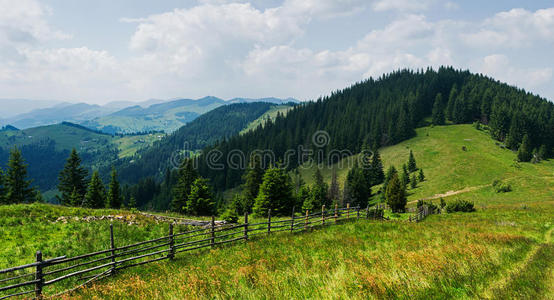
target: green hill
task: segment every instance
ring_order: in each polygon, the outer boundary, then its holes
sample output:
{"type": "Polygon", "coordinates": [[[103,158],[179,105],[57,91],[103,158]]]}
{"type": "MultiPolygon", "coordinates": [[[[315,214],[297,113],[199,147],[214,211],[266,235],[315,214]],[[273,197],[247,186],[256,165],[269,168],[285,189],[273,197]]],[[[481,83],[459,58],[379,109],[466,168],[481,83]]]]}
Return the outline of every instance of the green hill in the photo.
{"type": "Polygon", "coordinates": [[[7,162],[10,150],[15,146],[21,150],[28,166],[29,176],[33,181],[33,185],[40,188],[43,192],[56,188],[58,173],[62,168],[72,148],[76,148],[79,153],[86,168],[93,169],[108,167],[120,158],[131,156],[140,149],[148,147],[166,135],[161,133],[129,136],[114,136],[94,131],[80,125],[65,122],[60,124],[37,127],[23,130],[0,130],[0,165],[3,169],[7,162]]]}
{"type": "Polygon", "coordinates": [[[274,121],[278,114],[286,115],[290,110],[294,106],[290,105],[285,104],[281,105],[274,106],[258,118],[250,123],[247,127],[243,129],[240,133],[241,134],[251,131],[255,129],[259,126],[263,126],[266,122],[270,121],[274,121]]]}
{"type": "MultiPolygon", "coordinates": [[[[467,198],[483,205],[493,204],[497,202],[518,204],[527,197],[535,201],[545,201],[554,198],[554,160],[543,161],[537,164],[516,162],[516,153],[502,146],[491,138],[487,131],[476,130],[472,125],[450,125],[444,126],[425,127],[416,129],[416,137],[392,146],[379,149],[385,169],[392,165],[399,169],[407,162],[410,150],[413,151],[418,166],[424,170],[426,180],[415,189],[409,191],[408,201],[415,201],[419,199],[438,198],[443,194],[445,199],[462,198],[467,198]],[[513,186],[513,192],[502,194],[496,193],[491,185],[494,180],[500,180],[513,186]]],[[[336,170],[342,188],[348,171],[348,160],[352,161],[359,157],[355,156],[329,167],[322,168],[321,172],[328,183],[331,179],[332,169],[336,170]],[[340,168],[341,164],[345,167],[340,168]]],[[[307,184],[311,184],[315,167],[309,168],[299,167],[298,170],[307,184]]],[[[375,193],[380,186],[376,186],[371,190],[375,193]]]]}

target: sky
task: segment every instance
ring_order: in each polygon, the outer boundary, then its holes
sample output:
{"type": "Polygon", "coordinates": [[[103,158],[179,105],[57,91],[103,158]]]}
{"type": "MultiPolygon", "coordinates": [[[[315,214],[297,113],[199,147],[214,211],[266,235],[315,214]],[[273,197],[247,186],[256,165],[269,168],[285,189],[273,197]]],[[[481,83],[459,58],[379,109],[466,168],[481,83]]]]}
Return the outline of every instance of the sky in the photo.
{"type": "Polygon", "coordinates": [[[301,100],[310,100],[365,79],[403,68],[415,69],[448,65],[488,75],[540,95],[550,100],[554,99],[554,1],[518,1],[360,0],[264,0],[252,1],[198,0],[183,1],[119,0],[72,1],[62,0],[0,0],[0,98],[45,99],[102,104],[113,101],[143,101],[147,99],[197,98],[209,95],[225,98],[242,97],[294,97],[301,100]]]}

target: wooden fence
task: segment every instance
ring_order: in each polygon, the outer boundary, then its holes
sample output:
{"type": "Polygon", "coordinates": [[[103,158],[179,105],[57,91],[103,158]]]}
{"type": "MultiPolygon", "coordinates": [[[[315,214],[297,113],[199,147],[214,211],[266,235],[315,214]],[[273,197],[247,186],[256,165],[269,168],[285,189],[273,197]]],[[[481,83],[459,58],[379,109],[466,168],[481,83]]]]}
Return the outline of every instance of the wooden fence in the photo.
{"type": "Polygon", "coordinates": [[[418,222],[426,218],[428,215],[433,214],[441,214],[440,210],[435,210],[431,208],[427,205],[420,206],[422,207],[417,208],[416,213],[414,216],[410,215],[409,217],[409,221],[412,222],[418,222]]]}
{"type": "Polygon", "coordinates": [[[44,260],[41,251],[36,252],[35,262],[20,266],[0,270],[0,299],[19,296],[42,298],[44,294],[56,296],[72,291],[96,280],[115,274],[121,270],[167,259],[173,259],[176,254],[229,243],[250,239],[257,236],[266,235],[286,231],[291,233],[301,231],[309,230],[317,226],[334,225],[343,220],[360,219],[360,214],[365,212],[365,218],[375,218],[382,219],[382,211],[368,208],[363,211],[358,207],[352,208],[348,205],[344,208],[339,208],[335,205],[334,209],[326,209],[324,205],[320,211],[298,215],[293,212],[290,219],[278,220],[272,220],[270,209],[268,213],[267,222],[249,223],[248,214],[244,215],[244,224],[216,227],[213,216],[209,227],[182,232],[174,233],[173,224],[169,224],[168,235],[154,239],[123,246],[116,246],[112,223],[109,229],[111,248],[73,257],[63,256],[44,260]],[[71,288],[55,295],[53,290],[61,290],[71,288]]]}

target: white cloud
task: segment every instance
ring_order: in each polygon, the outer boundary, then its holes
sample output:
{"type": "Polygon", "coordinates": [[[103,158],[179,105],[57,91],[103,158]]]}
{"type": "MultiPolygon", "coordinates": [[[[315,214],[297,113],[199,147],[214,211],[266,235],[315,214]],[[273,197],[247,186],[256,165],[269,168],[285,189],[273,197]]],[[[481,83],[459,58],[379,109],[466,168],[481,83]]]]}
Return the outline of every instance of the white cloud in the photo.
{"type": "MultiPolygon", "coordinates": [[[[137,27],[128,41],[129,56],[117,58],[105,51],[88,47],[68,48],[51,47],[52,41],[67,38],[66,34],[51,27],[46,20],[50,9],[32,0],[13,2],[0,1],[0,26],[0,96],[21,96],[21,91],[25,91],[25,97],[58,98],[80,98],[96,100],[162,98],[181,96],[193,97],[214,94],[224,96],[292,96],[309,99],[371,76],[376,77],[395,69],[447,65],[473,69],[528,88],[542,87],[552,82],[552,66],[531,64],[526,68],[516,67],[512,61],[520,53],[504,51],[504,48],[540,50],[554,41],[554,8],[531,11],[516,9],[498,13],[485,20],[474,22],[427,17],[423,13],[438,2],[434,0],[415,1],[315,0],[284,0],[278,6],[262,9],[245,1],[205,0],[195,6],[137,18],[122,18],[121,22],[130,22],[137,27]],[[340,22],[362,12],[370,17],[384,11],[399,12],[394,18],[384,25],[367,29],[366,34],[355,42],[330,50],[310,48],[309,43],[298,43],[310,33],[310,23],[340,22]]],[[[440,4],[440,9],[458,9],[454,2],[440,4]]]]}
{"type": "Polygon", "coordinates": [[[385,11],[389,11],[391,10],[404,12],[408,11],[415,12],[427,10],[430,6],[436,2],[435,0],[379,0],[372,5],[374,10],[380,12],[385,11]]]}
{"type": "Polygon", "coordinates": [[[463,38],[468,45],[487,48],[499,48],[503,47],[520,48],[527,48],[531,47],[537,42],[554,42],[554,8],[540,9],[534,12],[519,8],[495,14],[493,17],[486,19],[479,27],[481,28],[476,32],[472,32],[462,35],[463,38]]]}
{"type": "Polygon", "coordinates": [[[13,46],[16,45],[32,43],[36,41],[42,41],[50,39],[62,39],[70,37],[59,31],[52,29],[44,18],[51,13],[49,8],[42,5],[38,2],[34,0],[20,0],[16,1],[0,0],[0,34],[0,44],[5,46],[9,44],[13,46]]]}
{"type": "Polygon", "coordinates": [[[519,68],[512,66],[510,60],[506,55],[500,54],[494,54],[484,57],[479,68],[480,72],[487,74],[495,78],[515,85],[529,88],[533,88],[547,83],[552,80],[553,69],[549,67],[543,68],[519,68]]]}

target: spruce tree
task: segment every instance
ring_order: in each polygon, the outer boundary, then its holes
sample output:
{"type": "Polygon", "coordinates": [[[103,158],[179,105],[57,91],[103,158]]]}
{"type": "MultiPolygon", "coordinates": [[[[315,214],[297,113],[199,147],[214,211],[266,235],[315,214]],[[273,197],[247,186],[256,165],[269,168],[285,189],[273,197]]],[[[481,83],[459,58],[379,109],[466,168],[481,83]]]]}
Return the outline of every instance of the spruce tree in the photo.
{"type": "Polygon", "coordinates": [[[132,194],[129,199],[129,201],[127,205],[130,209],[138,207],[137,206],[136,199],[132,194]]]}
{"type": "Polygon", "coordinates": [[[409,172],[413,172],[417,170],[417,166],[416,163],[412,150],[410,150],[409,158],[407,167],[409,172]]]}
{"type": "Polygon", "coordinates": [[[456,84],[454,84],[450,92],[448,101],[446,109],[446,116],[450,121],[454,121],[453,117],[453,113],[456,100],[458,97],[458,89],[456,84]]]}
{"type": "Polygon", "coordinates": [[[110,208],[114,208],[118,209],[121,208],[122,203],[122,199],[121,194],[119,182],[118,182],[116,169],[113,166],[111,174],[111,180],[109,184],[109,188],[107,198],[107,204],[106,206],[110,208]]]}
{"type": "Polygon", "coordinates": [[[45,203],[45,200],[41,192],[39,191],[41,190],[36,190],[35,193],[35,197],[34,202],[37,203],[45,203]]]}
{"type": "Polygon", "coordinates": [[[105,195],[105,188],[99,175],[98,171],[94,171],[91,178],[86,195],[83,202],[83,206],[89,208],[101,208],[105,207],[106,196],[105,195]]]}
{"type": "Polygon", "coordinates": [[[82,201],[78,203],[71,202],[72,194],[74,190],[75,190],[79,197],[75,197],[74,199],[83,198],[86,193],[87,189],[86,177],[88,176],[88,171],[81,166],[81,160],[75,148],[73,148],[68,158],[64,167],[59,175],[59,181],[58,190],[62,193],[61,204],[65,205],[80,206],[82,201]]]}
{"type": "Polygon", "coordinates": [[[251,162],[248,170],[244,177],[245,182],[244,186],[243,209],[246,209],[249,213],[252,212],[252,208],[254,201],[257,196],[259,191],[259,187],[262,183],[264,171],[261,165],[259,156],[256,156],[251,162]]]}
{"type": "Polygon", "coordinates": [[[408,168],[405,163],[404,165],[403,163],[403,172],[401,176],[401,181],[407,186],[408,183],[409,185],[410,179],[408,168]]]}
{"type": "Polygon", "coordinates": [[[385,193],[386,201],[389,206],[393,212],[404,212],[407,202],[405,186],[399,179],[397,174],[394,174],[390,180],[387,186],[385,193]]]}
{"type": "Polygon", "coordinates": [[[517,157],[518,161],[523,162],[529,162],[531,159],[530,143],[529,138],[527,134],[525,134],[523,138],[523,141],[519,148],[517,153],[517,157]]]}
{"type": "Polygon", "coordinates": [[[417,187],[417,179],[415,174],[413,174],[411,180],[410,179],[411,188],[413,189],[417,187]]]}
{"type": "Polygon", "coordinates": [[[347,177],[346,185],[348,185],[348,189],[350,200],[350,205],[364,207],[368,204],[369,197],[371,196],[371,187],[368,183],[365,177],[363,170],[358,165],[356,161],[354,165],[348,174],[347,177]]]}
{"type": "Polygon", "coordinates": [[[267,217],[268,211],[270,208],[272,211],[272,215],[277,216],[289,216],[295,201],[292,194],[292,183],[288,174],[284,169],[278,168],[269,168],[264,174],[263,181],[259,191],[258,197],[256,198],[253,210],[256,215],[267,217]]]}
{"type": "Polygon", "coordinates": [[[6,190],[4,181],[4,174],[2,169],[0,167],[0,204],[6,204],[6,190]]]}
{"type": "Polygon", "coordinates": [[[71,194],[69,199],[68,199],[72,205],[77,206],[83,206],[84,196],[82,196],[78,193],[76,188],[74,188],[72,193],[71,194]]]}
{"type": "Polygon", "coordinates": [[[388,183],[393,176],[398,173],[396,169],[392,164],[387,170],[385,177],[383,185],[385,191],[386,189],[386,185],[387,187],[388,183]]]}
{"type": "Polygon", "coordinates": [[[186,209],[187,213],[194,215],[202,215],[204,216],[213,214],[215,210],[215,205],[214,196],[209,185],[208,180],[201,178],[197,178],[192,184],[190,193],[187,199],[186,209]]]}
{"type": "Polygon", "coordinates": [[[375,185],[383,183],[385,177],[384,173],[383,166],[379,152],[376,146],[374,150],[374,151],[371,164],[372,176],[372,185],[375,185]]]}
{"type": "Polygon", "coordinates": [[[546,144],[545,146],[544,144],[540,146],[537,155],[539,160],[543,160],[547,158],[547,151],[546,144]]]}
{"type": "Polygon", "coordinates": [[[445,118],[444,111],[445,109],[442,100],[442,94],[438,93],[435,98],[435,101],[432,110],[432,123],[435,125],[444,125],[445,123],[445,118]]]}
{"type": "Polygon", "coordinates": [[[197,173],[193,166],[193,161],[190,159],[185,159],[182,163],[179,169],[179,178],[176,186],[174,187],[173,194],[174,197],[172,201],[171,206],[172,211],[180,213],[185,213],[186,211],[188,196],[191,190],[191,186],[198,177],[197,173]]]}
{"type": "Polygon", "coordinates": [[[340,203],[340,190],[336,169],[333,168],[331,182],[330,187],[329,185],[328,197],[330,204],[334,205],[336,202],[336,204],[340,203]]]}
{"type": "Polygon", "coordinates": [[[324,181],[320,171],[317,166],[313,176],[314,184],[311,189],[313,200],[313,205],[314,205],[313,209],[317,209],[324,205],[330,206],[330,204],[327,198],[328,185],[324,181]]]}
{"type": "Polygon", "coordinates": [[[420,167],[418,177],[419,182],[423,182],[425,180],[425,176],[423,171],[420,167]]]}
{"type": "Polygon", "coordinates": [[[11,151],[8,163],[8,168],[5,176],[6,196],[6,203],[11,204],[33,202],[35,194],[33,188],[30,187],[31,181],[27,179],[27,166],[25,163],[20,151],[16,147],[11,151]]]}

